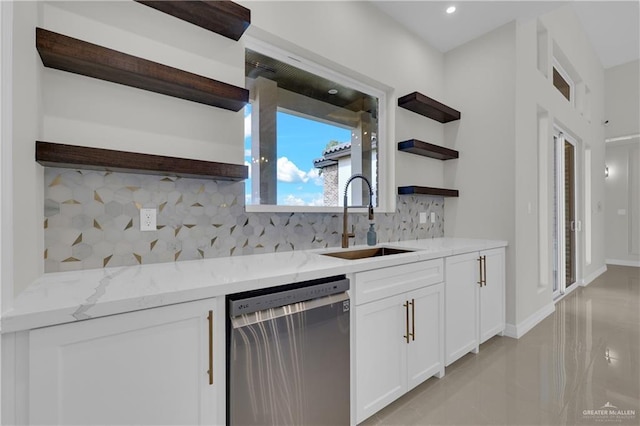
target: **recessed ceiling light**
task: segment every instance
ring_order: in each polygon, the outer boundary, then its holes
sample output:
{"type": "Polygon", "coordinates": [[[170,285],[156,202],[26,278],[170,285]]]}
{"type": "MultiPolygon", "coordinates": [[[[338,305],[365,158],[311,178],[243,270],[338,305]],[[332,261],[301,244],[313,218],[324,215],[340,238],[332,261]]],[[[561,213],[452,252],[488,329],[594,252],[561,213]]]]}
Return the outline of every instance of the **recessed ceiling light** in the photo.
{"type": "Polygon", "coordinates": [[[449,14],[451,14],[455,12],[456,11],[456,7],[454,6],[450,6],[446,9],[446,13],[449,14]]]}
{"type": "Polygon", "coordinates": [[[336,89],[332,89],[328,90],[328,93],[332,95],[334,95],[338,93],[338,90],[336,89]]]}

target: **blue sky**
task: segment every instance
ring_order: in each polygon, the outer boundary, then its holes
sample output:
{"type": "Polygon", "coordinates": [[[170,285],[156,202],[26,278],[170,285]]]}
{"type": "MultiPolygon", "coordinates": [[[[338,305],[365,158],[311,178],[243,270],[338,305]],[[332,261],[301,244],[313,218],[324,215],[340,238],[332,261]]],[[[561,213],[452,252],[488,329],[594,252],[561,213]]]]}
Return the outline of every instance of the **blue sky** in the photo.
{"type": "MultiPolygon", "coordinates": [[[[278,170],[277,194],[278,205],[322,205],[323,194],[322,177],[318,175],[318,169],[313,168],[313,159],[320,157],[327,143],[331,140],[342,142],[350,141],[350,130],[294,116],[286,113],[277,112],[278,170]]],[[[245,110],[245,164],[251,163],[250,105],[245,110]]],[[[246,194],[251,195],[251,178],[245,181],[246,194]]]]}

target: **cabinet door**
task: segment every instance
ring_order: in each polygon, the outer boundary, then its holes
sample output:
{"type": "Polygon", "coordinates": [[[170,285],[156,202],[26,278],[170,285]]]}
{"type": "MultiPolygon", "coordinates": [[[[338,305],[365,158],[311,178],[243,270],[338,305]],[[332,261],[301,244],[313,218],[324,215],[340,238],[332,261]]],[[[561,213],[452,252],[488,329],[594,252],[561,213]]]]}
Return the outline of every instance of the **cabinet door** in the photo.
{"type": "Polygon", "coordinates": [[[502,248],[480,252],[480,256],[486,256],[484,264],[486,275],[486,285],[480,288],[480,343],[484,342],[495,335],[503,332],[505,327],[505,302],[504,298],[505,288],[505,250],[502,248]]]}
{"type": "Polygon", "coordinates": [[[356,307],[356,355],[355,359],[356,377],[356,408],[357,424],[364,420],[405,393],[407,388],[406,359],[407,343],[404,337],[407,331],[406,318],[406,308],[402,305],[407,301],[403,294],[356,307]]]}
{"type": "Polygon", "coordinates": [[[469,352],[478,350],[478,294],[479,268],[478,253],[469,253],[446,258],[445,305],[446,328],[445,335],[446,361],[447,366],[469,352]]]}
{"type": "Polygon", "coordinates": [[[435,374],[443,374],[444,370],[444,287],[441,283],[407,293],[406,299],[413,303],[411,311],[411,325],[413,336],[408,348],[408,390],[412,389],[435,374]]]}
{"type": "MultiPolygon", "coordinates": [[[[31,331],[29,339],[30,368],[29,387],[29,420],[31,424],[76,424],[80,425],[101,424],[176,424],[215,424],[216,386],[209,384],[209,339],[213,338],[208,319],[209,311],[215,309],[215,298],[195,302],[179,304],[44,328],[31,331]]],[[[225,321],[221,316],[216,316],[215,321],[225,321]]]]}

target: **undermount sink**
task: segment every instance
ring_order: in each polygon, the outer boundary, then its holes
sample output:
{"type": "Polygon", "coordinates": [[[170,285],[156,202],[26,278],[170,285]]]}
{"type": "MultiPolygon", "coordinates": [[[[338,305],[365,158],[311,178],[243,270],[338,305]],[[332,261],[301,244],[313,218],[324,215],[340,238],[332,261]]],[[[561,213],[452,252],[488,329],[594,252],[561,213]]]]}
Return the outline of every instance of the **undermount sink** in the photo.
{"type": "Polygon", "coordinates": [[[322,255],[335,257],[344,259],[353,260],[375,257],[385,256],[405,253],[412,252],[412,250],[408,250],[395,248],[385,247],[378,247],[374,248],[343,251],[326,253],[322,253],[322,255]]]}

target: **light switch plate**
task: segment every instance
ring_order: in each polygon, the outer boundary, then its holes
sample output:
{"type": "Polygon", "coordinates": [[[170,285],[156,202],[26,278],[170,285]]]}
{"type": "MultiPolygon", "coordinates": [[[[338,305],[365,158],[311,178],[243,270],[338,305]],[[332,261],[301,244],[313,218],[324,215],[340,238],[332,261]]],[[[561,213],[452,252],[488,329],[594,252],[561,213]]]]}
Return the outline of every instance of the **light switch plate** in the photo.
{"type": "Polygon", "coordinates": [[[427,213],[425,212],[420,212],[419,215],[419,220],[421,224],[427,223],[427,213]]]}
{"type": "Polygon", "coordinates": [[[435,223],[436,221],[436,216],[435,212],[431,212],[430,219],[431,223],[435,223]]]}

